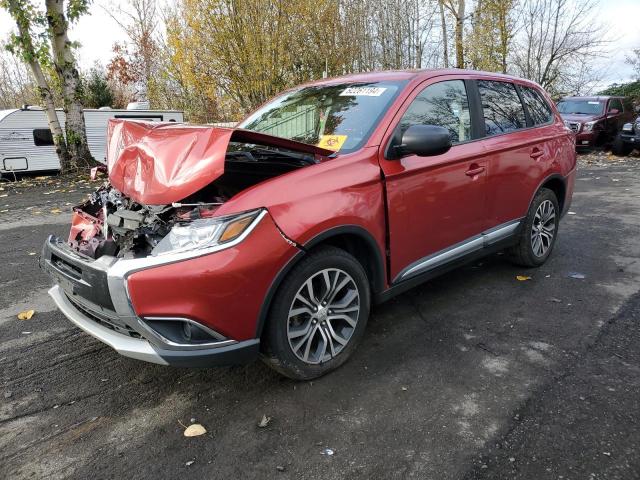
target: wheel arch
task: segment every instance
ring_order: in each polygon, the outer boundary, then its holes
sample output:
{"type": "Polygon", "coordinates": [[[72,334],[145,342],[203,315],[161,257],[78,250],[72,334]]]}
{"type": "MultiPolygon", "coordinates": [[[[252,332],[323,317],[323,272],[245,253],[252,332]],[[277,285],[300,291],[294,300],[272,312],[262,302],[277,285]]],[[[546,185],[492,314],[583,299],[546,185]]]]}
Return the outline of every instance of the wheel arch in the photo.
{"type": "Polygon", "coordinates": [[[372,290],[372,297],[384,290],[385,286],[384,276],[385,272],[382,254],[373,236],[363,227],[356,225],[345,225],[331,228],[315,236],[304,244],[296,255],[288,261],[278,273],[271,284],[263,302],[258,319],[256,333],[256,339],[261,337],[272,302],[281,284],[293,267],[311,250],[323,245],[331,245],[346,251],[355,257],[365,270],[372,290]]]}
{"type": "Polygon", "coordinates": [[[558,201],[561,214],[564,214],[564,211],[566,203],[566,199],[567,187],[565,178],[558,174],[552,174],[545,178],[534,192],[529,204],[529,209],[537,193],[543,188],[547,188],[554,192],[558,201]]]}

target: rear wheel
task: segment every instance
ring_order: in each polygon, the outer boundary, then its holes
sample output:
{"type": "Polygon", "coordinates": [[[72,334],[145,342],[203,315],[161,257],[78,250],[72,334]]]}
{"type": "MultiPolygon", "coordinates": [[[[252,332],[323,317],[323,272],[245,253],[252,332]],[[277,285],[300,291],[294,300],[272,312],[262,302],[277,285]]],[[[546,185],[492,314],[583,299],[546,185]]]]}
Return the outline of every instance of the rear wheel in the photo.
{"type": "Polygon", "coordinates": [[[510,251],[514,263],[528,267],[536,267],[542,265],[548,258],[555,244],[559,225],[560,210],[557,198],[554,192],[546,188],[542,188],[536,195],[531,205],[522,227],[518,243],[510,251]]]}
{"type": "Polygon", "coordinates": [[[614,140],[612,147],[612,153],[618,156],[626,156],[630,154],[633,150],[633,146],[628,144],[623,141],[622,137],[618,134],[614,140]]]}
{"type": "Polygon", "coordinates": [[[321,247],[311,253],[292,269],[276,294],[267,322],[263,343],[263,360],[270,366],[285,376],[299,380],[307,380],[321,376],[338,367],[347,360],[362,338],[369,314],[370,294],[369,284],[364,270],[360,263],[346,251],[333,247],[321,247]]]}

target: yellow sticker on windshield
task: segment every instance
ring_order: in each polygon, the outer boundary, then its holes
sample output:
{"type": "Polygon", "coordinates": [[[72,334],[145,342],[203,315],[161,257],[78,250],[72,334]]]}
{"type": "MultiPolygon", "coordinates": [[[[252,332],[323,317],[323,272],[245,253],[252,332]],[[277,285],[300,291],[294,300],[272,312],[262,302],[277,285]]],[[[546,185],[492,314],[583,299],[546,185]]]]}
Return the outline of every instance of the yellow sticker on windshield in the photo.
{"type": "Polygon", "coordinates": [[[335,151],[339,151],[347,139],[347,135],[321,135],[320,142],[316,145],[319,147],[335,151]]]}

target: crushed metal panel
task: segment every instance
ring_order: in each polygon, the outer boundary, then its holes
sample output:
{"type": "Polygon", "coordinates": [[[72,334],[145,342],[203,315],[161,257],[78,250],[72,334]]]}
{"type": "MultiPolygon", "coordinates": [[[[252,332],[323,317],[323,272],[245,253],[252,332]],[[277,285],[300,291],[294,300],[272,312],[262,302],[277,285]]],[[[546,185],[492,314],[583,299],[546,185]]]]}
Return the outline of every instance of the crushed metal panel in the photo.
{"type": "Polygon", "coordinates": [[[248,130],[169,123],[153,123],[116,119],[110,119],[108,127],[107,163],[111,185],[138,203],[148,205],[164,205],[181,200],[205,187],[223,174],[225,158],[228,145],[231,141],[254,143],[326,157],[335,152],[314,146],[248,130]]]}

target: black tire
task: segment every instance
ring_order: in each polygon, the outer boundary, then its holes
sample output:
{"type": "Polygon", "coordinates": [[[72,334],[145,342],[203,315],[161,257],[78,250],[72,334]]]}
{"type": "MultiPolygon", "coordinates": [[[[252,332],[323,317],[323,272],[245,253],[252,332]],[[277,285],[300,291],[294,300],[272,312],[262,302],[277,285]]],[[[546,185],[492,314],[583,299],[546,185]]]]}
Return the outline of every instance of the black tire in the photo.
{"type": "Polygon", "coordinates": [[[627,156],[632,152],[634,147],[630,145],[623,141],[622,137],[618,134],[614,140],[612,146],[612,153],[618,156],[627,156]]]}
{"type": "MultiPolygon", "coordinates": [[[[512,260],[516,265],[527,267],[538,267],[545,263],[552,251],[556,241],[558,233],[559,221],[561,213],[556,195],[551,189],[543,188],[538,191],[531,204],[530,208],[523,224],[520,230],[518,242],[509,252],[512,260]],[[534,246],[540,247],[533,239],[534,233],[534,226],[537,231],[540,223],[537,216],[538,210],[544,202],[552,202],[554,216],[552,222],[545,223],[545,232],[548,233],[546,229],[550,227],[553,222],[553,234],[551,240],[546,248],[542,253],[534,251],[534,246]]],[[[541,243],[545,240],[540,239],[541,243]]]]}
{"type": "MultiPolygon", "coordinates": [[[[350,253],[338,248],[325,245],[314,250],[295,265],[284,280],[275,296],[271,306],[261,344],[261,359],[271,367],[283,375],[296,380],[308,380],[317,378],[337,368],[348,359],[362,339],[370,311],[370,286],[363,266],[350,253]],[[357,290],[358,312],[349,314],[356,317],[355,328],[343,322],[342,326],[335,323],[341,321],[324,316],[324,324],[320,314],[332,313],[332,310],[327,310],[332,305],[329,303],[325,308],[321,301],[317,301],[320,310],[311,311],[290,317],[290,312],[301,308],[294,309],[294,301],[299,302],[298,292],[306,297],[311,297],[308,290],[303,290],[308,280],[312,279],[313,289],[318,289],[313,298],[332,296],[321,288],[326,284],[323,271],[338,279],[334,282],[340,284],[344,280],[348,282],[338,296],[345,292],[341,300],[353,295],[353,291],[357,290]],[[310,363],[311,360],[305,361],[297,355],[304,356],[303,348],[294,352],[294,343],[296,347],[300,343],[298,338],[289,340],[289,331],[298,328],[299,330],[305,330],[304,326],[309,325],[309,332],[314,329],[314,334],[301,336],[309,337],[308,343],[317,342],[313,352],[323,351],[321,342],[324,342],[325,352],[332,356],[328,360],[324,354],[317,353],[318,363],[310,363]],[[336,342],[335,356],[326,351],[329,343],[326,336],[335,331],[348,332],[349,335],[344,347],[336,342]],[[347,275],[340,277],[339,271],[347,275]]],[[[295,305],[305,308],[305,304],[295,303],[295,305]]],[[[330,338],[332,345],[335,337],[330,338]]]]}

